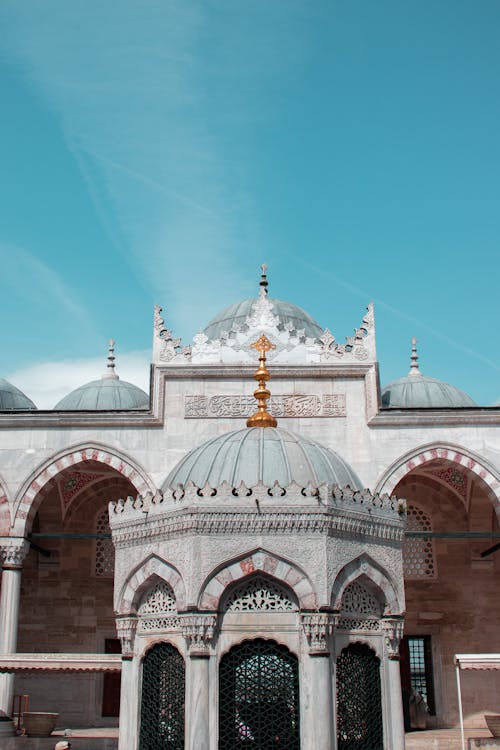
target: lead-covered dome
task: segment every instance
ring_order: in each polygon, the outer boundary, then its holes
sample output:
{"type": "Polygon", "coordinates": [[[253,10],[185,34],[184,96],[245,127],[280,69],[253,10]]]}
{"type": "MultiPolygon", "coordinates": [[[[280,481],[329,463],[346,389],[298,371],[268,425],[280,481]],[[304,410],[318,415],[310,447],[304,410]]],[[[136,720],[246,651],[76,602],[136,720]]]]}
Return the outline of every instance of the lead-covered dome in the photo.
{"type": "Polygon", "coordinates": [[[35,404],[19,389],[8,381],[0,377],[0,411],[36,410],[37,408],[35,404]]]}
{"type": "Polygon", "coordinates": [[[230,432],[213,438],[194,449],[183,458],[171,472],[164,483],[163,489],[184,485],[190,481],[200,488],[207,483],[214,488],[226,481],[232,486],[238,486],[243,482],[248,488],[261,483],[271,488],[276,481],[283,487],[295,482],[302,487],[312,484],[316,487],[324,483],[335,484],[343,487],[348,485],[353,489],[362,489],[362,484],[354,471],[338,454],[314,441],[281,428],[265,427],[252,427],[230,432]]]}
{"type": "Polygon", "coordinates": [[[381,394],[382,406],[388,408],[451,408],[472,407],[476,406],[475,402],[465,393],[456,387],[446,382],[437,379],[422,375],[419,370],[416,343],[416,339],[412,339],[411,368],[409,374],[406,376],[391,382],[382,389],[381,394]]]}
{"type": "MultiPolygon", "coordinates": [[[[305,311],[297,305],[271,297],[265,297],[272,306],[271,313],[278,318],[278,327],[284,330],[304,331],[306,337],[315,339],[321,337],[323,330],[319,324],[305,311]]],[[[224,309],[212,319],[204,329],[203,333],[211,340],[218,340],[223,332],[228,333],[237,329],[243,329],[247,324],[247,320],[252,314],[254,306],[258,301],[259,297],[253,297],[235,303],[224,309]]]]}
{"type": "Polygon", "coordinates": [[[56,410],[79,411],[141,410],[149,408],[149,397],[142,389],[126,381],[121,380],[115,371],[114,341],[110,341],[107,370],[100,380],[92,381],[77,388],[58,402],[54,408],[56,410]]]}

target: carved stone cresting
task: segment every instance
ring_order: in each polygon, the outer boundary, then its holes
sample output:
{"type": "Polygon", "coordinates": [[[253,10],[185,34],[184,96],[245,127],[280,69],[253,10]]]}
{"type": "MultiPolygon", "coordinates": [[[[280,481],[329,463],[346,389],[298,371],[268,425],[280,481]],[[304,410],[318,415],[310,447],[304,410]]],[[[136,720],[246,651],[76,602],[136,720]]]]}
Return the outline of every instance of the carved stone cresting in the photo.
{"type": "Polygon", "coordinates": [[[174,338],[171,331],[165,325],[164,320],[161,314],[162,310],[161,306],[155,305],[154,310],[154,345],[153,349],[154,357],[154,361],[158,363],[185,362],[190,362],[192,350],[190,346],[182,347],[180,338],[174,338]]]}
{"type": "Polygon", "coordinates": [[[246,320],[246,324],[250,329],[269,328],[277,328],[279,324],[279,317],[273,314],[273,304],[267,296],[265,289],[262,286],[259,291],[259,295],[252,307],[251,313],[246,320]]]}
{"type": "Polygon", "coordinates": [[[339,344],[327,327],[320,338],[320,349],[321,361],[328,361],[332,359],[345,360],[347,359],[362,362],[375,359],[374,328],[374,316],[373,305],[371,302],[366,309],[366,312],[359,327],[354,330],[354,335],[346,337],[345,344],[339,344]]]}
{"type": "Polygon", "coordinates": [[[214,635],[217,622],[217,616],[213,614],[192,613],[188,613],[182,616],[181,625],[181,631],[186,639],[190,656],[206,656],[210,653],[210,648],[214,635]]]}
{"type": "Polygon", "coordinates": [[[399,646],[402,636],[403,638],[404,622],[402,618],[385,618],[381,620],[381,625],[384,632],[386,649],[388,658],[392,660],[399,660],[399,646]]]}
{"type": "MultiPolygon", "coordinates": [[[[320,396],[313,394],[292,394],[274,395],[269,398],[268,404],[270,412],[278,418],[317,417],[346,417],[346,399],[345,392],[320,396]]],[[[255,408],[255,399],[251,396],[223,395],[205,396],[185,395],[185,418],[246,418],[251,415],[255,408]]]]}
{"type": "Polygon", "coordinates": [[[130,658],[134,656],[135,637],[138,621],[136,615],[116,616],[116,630],[122,646],[122,656],[130,658]]]}
{"type": "Polygon", "coordinates": [[[307,640],[310,654],[329,654],[329,641],[334,629],[337,617],[336,614],[329,612],[318,612],[316,613],[303,613],[301,616],[302,629],[307,640]]]}
{"type": "Polygon", "coordinates": [[[29,541],[28,541],[23,538],[15,537],[12,538],[4,537],[0,539],[0,554],[3,567],[9,569],[20,569],[29,551],[30,547],[29,541]]]}

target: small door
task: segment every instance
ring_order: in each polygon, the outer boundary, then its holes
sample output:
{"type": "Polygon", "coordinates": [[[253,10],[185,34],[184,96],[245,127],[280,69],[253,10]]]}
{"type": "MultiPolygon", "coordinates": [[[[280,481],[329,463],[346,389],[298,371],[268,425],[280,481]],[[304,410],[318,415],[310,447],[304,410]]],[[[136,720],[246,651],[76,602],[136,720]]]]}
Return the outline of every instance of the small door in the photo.
{"type": "MultiPolygon", "coordinates": [[[[102,717],[119,717],[120,707],[120,699],[121,677],[120,673],[105,673],[103,681],[102,717]]],[[[119,639],[111,638],[105,639],[105,653],[110,654],[117,654],[121,653],[121,644],[119,639]]]]}

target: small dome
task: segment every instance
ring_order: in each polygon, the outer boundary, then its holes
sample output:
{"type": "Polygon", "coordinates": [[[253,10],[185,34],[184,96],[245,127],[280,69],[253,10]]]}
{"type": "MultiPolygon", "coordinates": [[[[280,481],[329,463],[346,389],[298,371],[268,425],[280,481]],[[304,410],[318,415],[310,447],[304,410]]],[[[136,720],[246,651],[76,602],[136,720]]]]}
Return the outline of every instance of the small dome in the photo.
{"type": "MultiPolygon", "coordinates": [[[[321,337],[323,330],[320,326],[306,311],[294,304],[274,298],[265,297],[272,305],[272,314],[279,318],[279,326],[284,328],[288,325],[294,331],[304,331],[306,337],[315,339],[321,337]]],[[[203,332],[211,341],[219,339],[223,331],[229,332],[236,327],[244,327],[247,319],[252,313],[252,309],[257,302],[259,298],[255,296],[233,304],[226,308],[213,318],[205,328],[203,332]]]]}
{"type": "Polygon", "coordinates": [[[78,411],[138,410],[149,408],[149,397],[142,389],[128,382],[120,380],[115,371],[114,343],[112,339],[109,344],[108,362],[106,371],[100,380],[92,381],[76,389],[59,401],[53,409],[57,410],[78,411]]]}
{"type": "Polygon", "coordinates": [[[440,408],[447,407],[451,408],[470,407],[476,406],[475,402],[465,393],[454,386],[445,382],[423,375],[419,372],[418,358],[416,346],[416,339],[412,339],[411,369],[407,376],[391,382],[382,389],[381,396],[382,406],[388,408],[440,408]]]}
{"type": "Polygon", "coordinates": [[[35,405],[23,392],[6,380],[0,377],[0,411],[33,410],[38,409],[35,405]]]}
{"type": "Polygon", "coordinates": [[[260,482],[269,487],[273,486],[276,480],[283,487],[294,481],[303,487],[311,483],[316,487],[323,483],[336,484],[342,487],[348,485],[354,489],[363,489],[360,480],[347,463],[334,452],[314,441],[281,428],[265,427],[251,427],[227,433],[216,437],[195,448],[182,459],[165,480],[163,488],[174,487],[192,481],[196,486],[203,487],[207,481],[212,488],[226,481],[232,486],[238,486],[242,482],[249,487],[254,486],[260,482]]]}

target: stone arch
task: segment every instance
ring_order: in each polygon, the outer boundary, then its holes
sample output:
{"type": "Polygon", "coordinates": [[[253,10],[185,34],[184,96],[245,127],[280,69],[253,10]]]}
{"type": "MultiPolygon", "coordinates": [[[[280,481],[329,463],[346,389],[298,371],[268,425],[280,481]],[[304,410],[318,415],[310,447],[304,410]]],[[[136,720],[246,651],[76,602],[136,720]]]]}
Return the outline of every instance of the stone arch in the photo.
{"type": "Polygon", "coordinates": [[[87,461],[95,461],[115,470],[133,485],[138,494],[144,494],[149,491],[155,494],[156,488],[144,471],[129,457],[117,450],[97,443],[83,443],[60,452],[46,461],[35,470],[23,485],[17,495],[15,502],[14,520],[13,524],[18,534],[24,535],[27,531],[34,518],[43,497],[43,490],[48,486],[49,482],[65,469],[87,461]]]}
{"type": "Polygon", "coordinates": [[[11,523],[10,507],[7,493],[6,486],[1,476],[0,477],[0,536],[8,536],[11,523]]]}
{"type": "Polygon", "coordinates": [[[199,597],[199,609],[215,610],[219,608],[221,598],[227,587],[246,577],[260,572],[292,589],[299,603],[300,609],[315,609],[317,605],[317,597],[310,580],[303,570],[293,563],[276,556],[268,551],[259,549],[226,562],[214,570],[206,580],[201,589],[199,597]]]}
{"type": "Polygon", "coordinates": [[[382,596],[384,615],[393,614],[401,614],[404,610],[403,602],[399,601],[397,590],[387,573],[367,554],[363,554],[345,565],[339,573],[334,583],[332,593],[332,608],[340,610],[344,591],[349,584],[357,580],[368,585],[369,589],[378,596],[382,596]]]}
{"type": "Polygon", "coordinates": [[[461,466],[471,472],[484,482],[490,491],[496,513],[500,516],[500,476],[493,466],[476,454],[458,445],[436,442],[421,446],[409,452],[395,461],[385,472],[377,484],[374,492],[392,494],[400,481],[413,470],[436,459],[443,459],[461,466]]]}
{"type": "Polygon", "coordinates": [[[164,580],[170,585],[174,592],[176,599],[178,612],[186,608],[186,595],[184,582],[181,575],[175,567],[155,555],[151,555],[131,572],[124,583],[115,601],[115,609],[118,614],[124,614],[135,613],[139,602],[144,592],[157,580],[164,580]]]}

